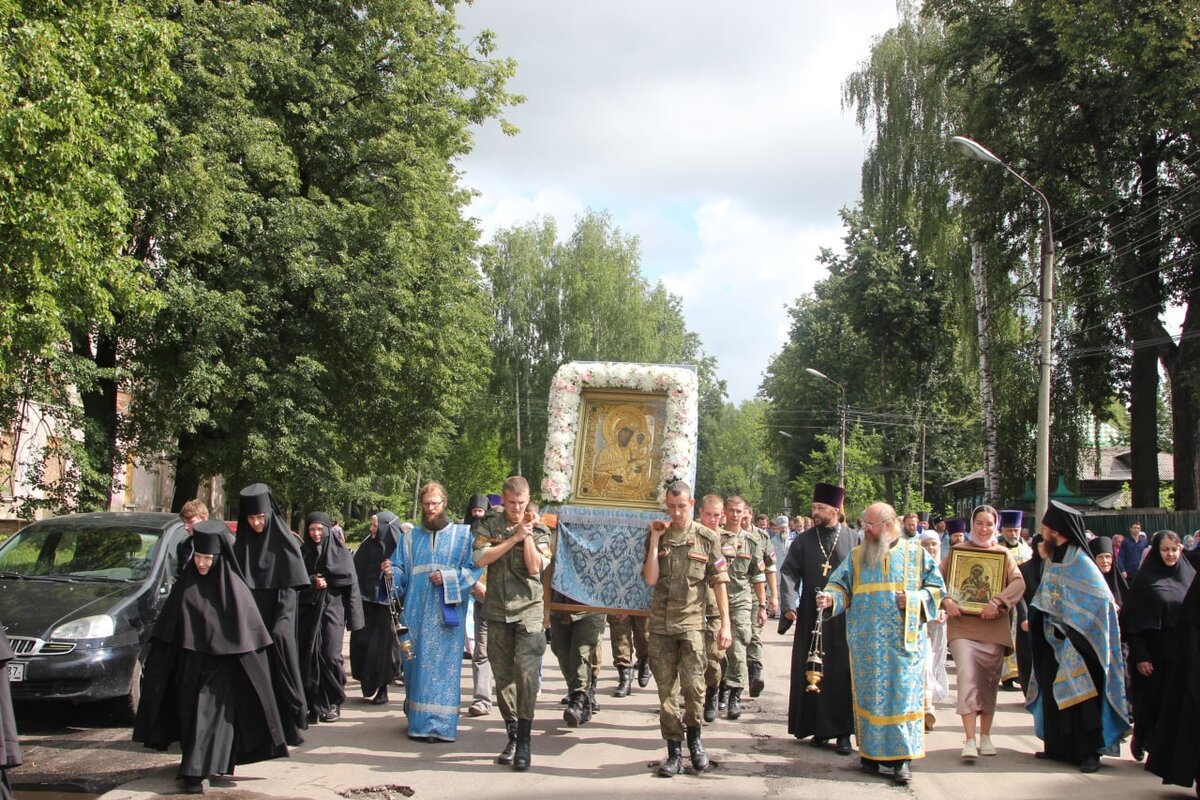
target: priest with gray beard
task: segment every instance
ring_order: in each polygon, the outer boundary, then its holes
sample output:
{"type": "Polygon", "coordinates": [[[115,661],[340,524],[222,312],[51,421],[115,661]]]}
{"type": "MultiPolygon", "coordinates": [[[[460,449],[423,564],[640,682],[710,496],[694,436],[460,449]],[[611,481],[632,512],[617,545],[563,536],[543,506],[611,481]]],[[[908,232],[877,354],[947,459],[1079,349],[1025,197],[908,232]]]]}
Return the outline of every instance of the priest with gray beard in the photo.
{"type": "Polygon", "coordinates": [[[806,692],[806,664],[818,611],[815,599],[836,567],[848,557],[858,538],[850,528],[838,522],[845,495],[843,488],[824,483],[814,485],[812,513],[813,527],[800,533],[791,544],[781,569],[784,617],[780,624],[781,633],[794,621],[797,627],[792,648],[790,695],[788,713],[788,732],[799,739],[811,736],[811,746],[822,747],[834,739],[837,754],[848,755],[851,751],[850,736],[854,729],[853,701],[845,615],[825,620],[823,624],[824,673],[819,692],[806,692]]]}

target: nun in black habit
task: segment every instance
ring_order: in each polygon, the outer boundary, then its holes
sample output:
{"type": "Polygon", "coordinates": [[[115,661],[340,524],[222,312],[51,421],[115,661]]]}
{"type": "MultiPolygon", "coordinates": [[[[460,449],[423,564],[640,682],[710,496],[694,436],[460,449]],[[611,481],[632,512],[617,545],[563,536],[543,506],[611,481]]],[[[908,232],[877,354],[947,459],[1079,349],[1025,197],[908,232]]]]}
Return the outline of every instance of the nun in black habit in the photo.
{"type": "Polygon", "coordinates": [[[262,618],[271,634],[272,646],[269,652],[273,688],[288,743],[295,746],[303,742],[301,731],[307,727],[307,714],[298,654],[297,635],[298,590],[307,586],[309,581],[298,539],[288,528],[281,510],[265,484],[255,483],[241,490],[234,553],[262,618]]]}
{"type": "Polygon", "coordinates": [[[333,722],[340,718],[341,705],[345,702],[345,674],[342,655],[345,629],[357,630],[363,627],[363,613],[357,578],[351,556],[343,541],[332,533],[332,520],[324,512],[313,512],[306,519],[302,552],[311,583],[299,595],[299,644],[302,675],[308,709],[308,721],[333,722]]]}
{"type": "Polygon", "coordinates": [[[1119,608],[1123,606],[1130,587],[1120,573],[1115,563],[1114,550],[1111,538],[1104,536],[1099,536],[1089,541],[1089,549],[1101,572],[1119,608]]]}
{"type": "Polygon", "coordinates": [[[1153,536],[1146,556],[1135,576],[1120,615],[1122,637],[1128,645],[1129,692],[1134,724],[1130,750],[1136,760],[1141,760],[1157,723],[1160,708],[1171,700],[1172,687],[1167,683],[1168,664],[1172,655],[1171,648],[1183,603],[1196,574],[1191,564],[1182,557],[1182,546],[1178,535],[1170,531],[1158,531],[1153,536]]]}
{"type": "Polygon", "coordinates": [[[1147,741],[1146,769],[1162,778],[1162,783],[1190,787],[1195,783],[1197,796],[1200,796],[1200,750],[1196,747],[1200,739],[1200,580],[1193,580],[1178,611],[1173,635],[1167,644],[1169,656],[1163,666],[1166,700],[1159,709],[1156,724],[1147,741]]]}
{"type": "Polygon", "coordinates": [[[14,657],[14,653],[0,623],[0,800],[12,800],[13,796],[8,771],[13,768],[21,765],[22,761],[12,704],[7,665],[14,657]]]}
{"type": "Polygon", "coordinates": [[[192,538],[195,546],[193,566],[183,571],[163,607],[150,639],[143,670],[140,702],[133,730],[133,740],[162,751],[179,741],[182,755],[178,776],[183,780],[185,793],[204,793],[204,781],[212,776],[233,774],[234,766],[288,755],[284,732],[271,686],[271,675],[268,654],[272,639],[234,560],[225,525],[216,521],[197,522],[192,538]]]}
{"type": "Polygon", "coordinates": [[[350,640],[350,656],[352,676],[360,682],[363,697],[379,706],[388,702],[388,684],[401,673],[401,652],[389,609],[389,593],[381,566],[390,559],[395,550],[401,534],[400,521],[391,511],[381,511],[372,518],[371,531],[354,553],[353,561],[362,601],[363,625],[359,630],[352,630],[350,640]]]}

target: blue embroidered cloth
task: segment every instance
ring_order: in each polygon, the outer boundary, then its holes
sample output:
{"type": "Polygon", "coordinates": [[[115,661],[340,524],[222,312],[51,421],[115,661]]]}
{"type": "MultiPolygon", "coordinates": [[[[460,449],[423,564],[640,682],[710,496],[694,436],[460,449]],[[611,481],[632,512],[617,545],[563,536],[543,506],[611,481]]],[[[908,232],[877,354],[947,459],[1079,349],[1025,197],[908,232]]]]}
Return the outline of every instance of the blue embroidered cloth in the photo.
{"type": "Polygon", "coordinates": [[[554,560],[552,588],[582,604],[606,608],[634,610],[647,610],[650,606],[652,588],[645,583],[642,573],[650,521],[665,519],[663,512],[566,505],[558,509],[558,542],[554,560]]]}

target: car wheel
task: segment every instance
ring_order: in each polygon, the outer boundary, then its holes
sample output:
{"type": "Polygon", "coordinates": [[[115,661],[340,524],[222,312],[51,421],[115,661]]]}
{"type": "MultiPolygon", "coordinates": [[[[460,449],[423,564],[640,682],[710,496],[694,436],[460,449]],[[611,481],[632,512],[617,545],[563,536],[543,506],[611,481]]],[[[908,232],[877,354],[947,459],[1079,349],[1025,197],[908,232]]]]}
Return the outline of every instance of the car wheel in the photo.
{"type": "Polygon", "coordinates": [[[142,669],[142,662],[139,658],[135,660],[130,681],[128,694],[115,700],[117,716],[124,722],[130,724],[134,722],[140,700],[142,669]]]}

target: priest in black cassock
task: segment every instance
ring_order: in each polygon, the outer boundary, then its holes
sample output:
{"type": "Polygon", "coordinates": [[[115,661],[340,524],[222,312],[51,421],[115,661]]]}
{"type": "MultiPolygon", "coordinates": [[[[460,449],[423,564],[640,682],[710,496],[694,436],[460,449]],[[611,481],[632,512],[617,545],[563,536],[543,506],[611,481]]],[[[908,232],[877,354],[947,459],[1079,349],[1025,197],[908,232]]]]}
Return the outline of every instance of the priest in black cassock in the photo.
{"type": "Polygon", "coordinates": [[[363,615],[357,577],[351,555],[343,541],[332,533],[332,519],[323,512],[312,512],[305,520],[305,539],[301,549],[311,584],[300,592],[298,634],[301,670],[309,713],[308,722],[334,722],[340,718],[341,707],[346,698],[345,689],[346,677],[343,662],[343,644],[346,629],[355,630],[363,627],[363,615]]]}
{"type": "Polygon", "coordinates": [[[819,747],[834,739],[838,754],[849,754],[851,750],[850,736],[855,726],[845,614],[823,621],[823,676],[819,692],[806,692],[806,663],[818,612],[814,596],[824,589],[829,576],[842,561],[848,558],[858,538],[847,526],[838,523],[845,494],[844,488],[818,482],[814,488],[812,513],[813,527],[800,533],[793,541],[780,571],[785,578],[784,617],[780,622],[781,632],[794,620],[796,625],[792,651],[788,730],[796,738],[812,737],[811,745],[819,747]]]}
{"type": "Polygon", "coordinates": [[[298,591],[309,584],[299,540],[288,528],[284,515],[265,484],[255,483],[241,490],[234,552],[235,558],[251,591],[260,614],[271,633],[273,645],[269,651],[273,687],[288,744],[295,746],[304,742],[300,731],[307,728],[307,712],[299,661],[297,638],[298,591]]]}
{"type": "Polygon", "coordinates": [[[1037,757],[1077,764],[1081,772],[1097,772],[1101,755],[1118,755],[1120,740],[1129,727],[1116,603],[1089,550],[1082,515],[1065,504],[1052,500],[1041,522],[1047,549],[1039,585],[1030,603],[1028,616],[1032,671],[1026,706],[1034,715],[1036,735],[1045,743],[1037,757]]]}
{"type": "Polygon", "coordinates": [[[359,681],[363,697],[373,704],[382,705],[388,702],[388,686],[401,672],[401,653],[389,606],[390,591],[381,566],[389,561],[397,546],[401,534],[400,521],[394,513],[384,510],[372,517],[370,532],[354,553],[353,560],[362,601],[364,624],[362,628],[351,632],[350,643],[350,657],[352,676],[359,681]]]}
{"type": "Polygon", "coordinates": [[[288,755],[284,733],[271,684],[268,651],[272,644],[271,636],[233,558],[226,525],[216,521],[201,521],[194,524],[192,563],[184,569],[164,605],[150,639],[141,684],[142,694],[133,730],[133,740],[162,751],[179,741],[182,755],[179,774],[186,794],[203,794],[205,780],[234,773],[234,766],[288,755]]]}

